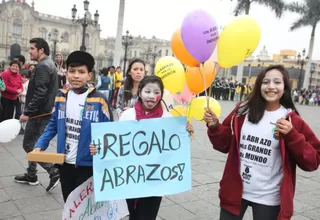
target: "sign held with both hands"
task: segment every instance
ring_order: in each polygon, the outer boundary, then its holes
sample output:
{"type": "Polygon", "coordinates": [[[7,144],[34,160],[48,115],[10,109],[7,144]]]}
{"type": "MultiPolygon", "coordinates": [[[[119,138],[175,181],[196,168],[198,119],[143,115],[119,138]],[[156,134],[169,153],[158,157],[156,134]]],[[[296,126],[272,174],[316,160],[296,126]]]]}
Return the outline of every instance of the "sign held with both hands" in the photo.
{"type": "Polygon", "coordinates": [[[160,196],[179,193],[190,190],[192,186],[191,171],[190,139],[189,134],[186,130],[187,117],[170,117],[166,118],[148,119],[147,120],[101,123],[92,123],[92,143],[96,146],[98,151],[93,160],[95,197],[97,201],[116,200],[130,198],[137,198],[153,196],[160,196]]]}

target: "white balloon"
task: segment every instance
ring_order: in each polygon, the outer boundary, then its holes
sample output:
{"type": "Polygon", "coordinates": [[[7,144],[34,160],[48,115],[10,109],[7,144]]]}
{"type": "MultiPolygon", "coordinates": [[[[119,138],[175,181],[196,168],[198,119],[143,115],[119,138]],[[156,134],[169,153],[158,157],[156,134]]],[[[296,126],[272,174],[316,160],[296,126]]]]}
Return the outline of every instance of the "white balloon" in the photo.
{"type": "MultiPolygon", "coordinates": [[[[166,89],[164,89],[164,91],[163,98],[162,98],[166,105],[169,110],[173,108],[174,106],[174,98],[172,94],[173,93],[171,93],[166,89]]],[[[163,104],[163,108],[166,109],[166,108],[163,104]]]]}
{"type": "Polygon", "coordinates": [[[10,142],[15,139],[18,135],[20,131],[21,127],[20,121],[16,119],[9,119],[0,123],[0,143],[6,143],[10,142]]]}

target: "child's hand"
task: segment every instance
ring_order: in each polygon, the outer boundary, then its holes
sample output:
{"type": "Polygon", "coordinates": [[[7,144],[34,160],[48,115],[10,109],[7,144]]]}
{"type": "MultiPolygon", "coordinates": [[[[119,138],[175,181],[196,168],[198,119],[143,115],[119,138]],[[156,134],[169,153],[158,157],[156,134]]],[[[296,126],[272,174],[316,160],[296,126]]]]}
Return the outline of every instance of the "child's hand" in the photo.
{"type": "Polygon", "coordinates": [[[97,153],[97,149],[94,145],[90,144],[89,148],[90,146],[90,153],[92,156],[96,154],[97,153]]]}
{"type": "Polygon", "coordinates": [[[279,119],[277,122],[278,131],[284,135],[288,134],[291,130],[292,130],[293,126],[291,122],[292,121],[285,120],[287,119],[281,118],[283,119],[279,119]]]}
{"type": "Polygon", "coordinates": [[[38,147],[37,147],[33,149],[33,152],[37,152],[38,153],[42,151],[42,149],[38,147]]]}
{"type": "Polygon", "coordinates": [[[192,125],[193,124],[191,124],[188,122],[187,121],[186,130],[190,133],[194,133],[194,129],[192,125]]]}
{"type": "Polygon", "coordinates": [[[211,109],[207,108],[206,107],[204,117],[204,121],[208,124],[216,124],[218,121],[217,117],[213,111],[211,109]]]}

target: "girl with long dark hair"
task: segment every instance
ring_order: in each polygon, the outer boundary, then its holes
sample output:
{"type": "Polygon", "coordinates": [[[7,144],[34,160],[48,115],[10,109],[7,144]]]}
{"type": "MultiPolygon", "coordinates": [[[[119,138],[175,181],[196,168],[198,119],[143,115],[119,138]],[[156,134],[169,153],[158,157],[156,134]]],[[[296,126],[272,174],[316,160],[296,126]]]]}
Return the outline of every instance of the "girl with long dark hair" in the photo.
{"type": "Polygon", "coordinates": [[[124,82],[124,85],[119,88],[116,107],[118,117],[120,117],[123,111],[127,110],[128,108],[132,108],[138,99],[138,95],[137,94],[139,85],[141,80],[144,78],[145,74],[145,64],[143,60],[139,59],[135,59],[130,62],[130,63],[128,67],[127,74],[127,76],[124,82]]]}
{"type": "Polygon", "coordinates": [[[221,207],[220,220],[242,220],[248,206],[252,207],[254,220],[289,220],[293,214],[293,202],[296,180],[296,165],[307,172],[317,170],[320,162],[320,142],[309,126],[303,121],[295,107],[291,97],[291,92],[288,72],[282,65],[275,65],[264,69],[257,77],[253,91],[244,102],[240,103],[221,124],[212,110],[206,109],[204,119],[208,126],[208,135],[214,149],[228,154],[223,176],[221,181],[219,194],[221,207]]]}

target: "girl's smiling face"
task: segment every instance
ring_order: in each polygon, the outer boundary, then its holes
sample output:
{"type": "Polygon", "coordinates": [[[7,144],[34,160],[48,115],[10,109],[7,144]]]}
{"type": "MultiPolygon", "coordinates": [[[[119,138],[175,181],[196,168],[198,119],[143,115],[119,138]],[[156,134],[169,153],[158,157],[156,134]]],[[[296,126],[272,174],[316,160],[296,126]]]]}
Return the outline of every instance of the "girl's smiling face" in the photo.
{"type": "Polygon", "coordinates": [[[142,89],[140,94],[139,95],[144,106],[146,110],[152,110],[158,104],[162,97],[160,85],[157,83],[147,83],[142,89]]]}
{"type": "Polygon", "coordinates": [[[261,94],[268,104],[279,105],[280,105],[280,100],[284,93],[284,87],[285,89],[284,81],[282,73],[278,70],[277,69],[273,69],[273,70],[268,71],[262,81],[261,88],[261,94]]]}

